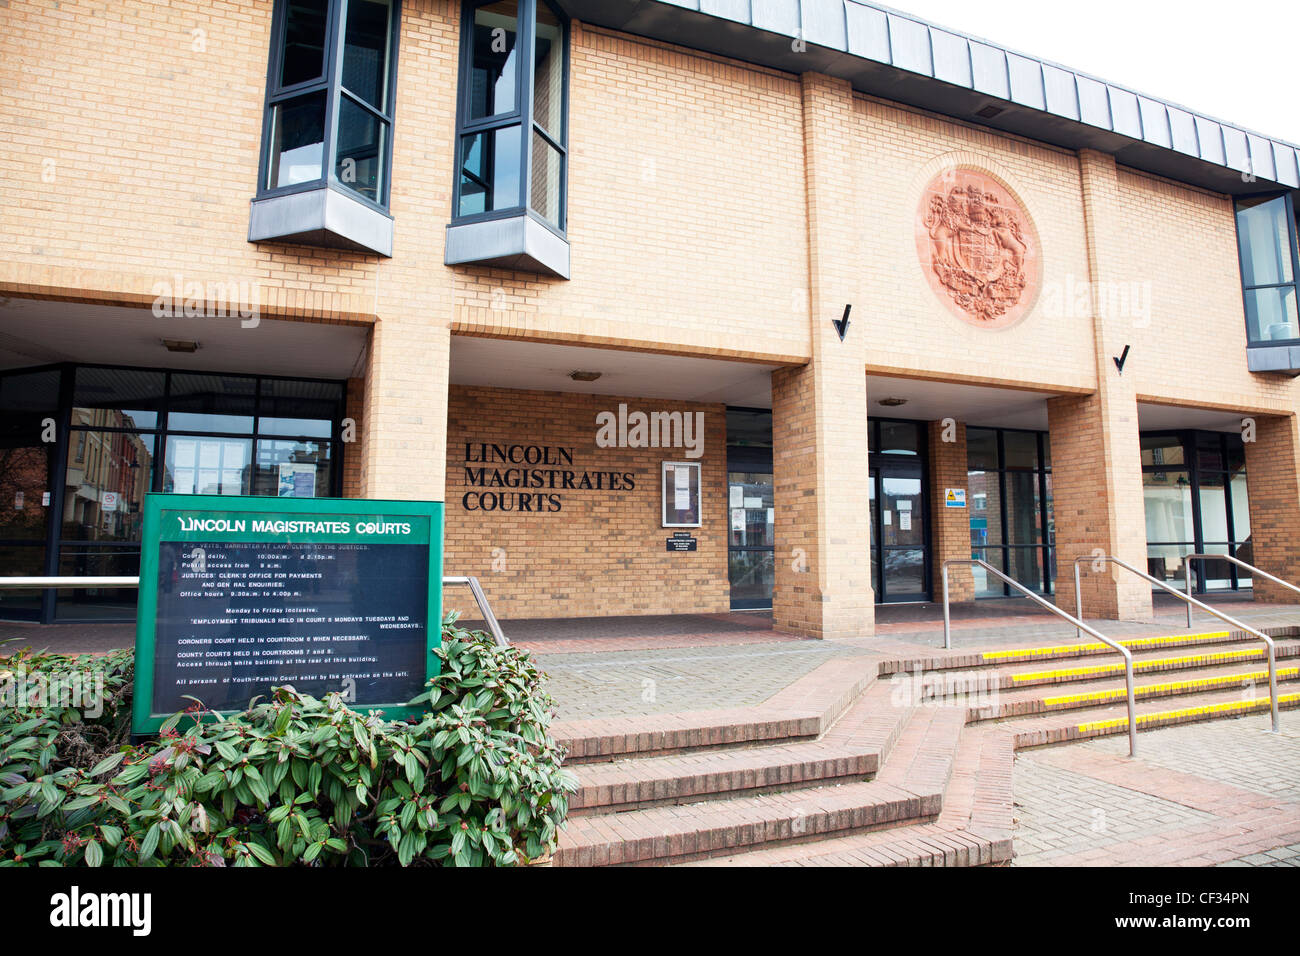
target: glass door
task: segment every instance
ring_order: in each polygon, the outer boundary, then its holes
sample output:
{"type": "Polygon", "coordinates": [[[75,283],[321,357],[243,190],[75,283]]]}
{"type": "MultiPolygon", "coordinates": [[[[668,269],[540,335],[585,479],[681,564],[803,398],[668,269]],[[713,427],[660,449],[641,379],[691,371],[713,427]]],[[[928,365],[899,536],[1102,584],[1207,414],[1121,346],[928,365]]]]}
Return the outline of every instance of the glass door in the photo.
{"type": "Polygon", "coordinates": [[[929,601],[928,536],[926,506],[921,461],[908,461],[883,461],[871,470],[870,495],[873,514],[872,529],[873,579],[878,603],[929,601]]]}
{"type": "Polygon", "coordinates": [[[771,609],[774,583],[774,495],[772,473],[730,471],[728,475],[729,569],[732,609],[771,609]]]}

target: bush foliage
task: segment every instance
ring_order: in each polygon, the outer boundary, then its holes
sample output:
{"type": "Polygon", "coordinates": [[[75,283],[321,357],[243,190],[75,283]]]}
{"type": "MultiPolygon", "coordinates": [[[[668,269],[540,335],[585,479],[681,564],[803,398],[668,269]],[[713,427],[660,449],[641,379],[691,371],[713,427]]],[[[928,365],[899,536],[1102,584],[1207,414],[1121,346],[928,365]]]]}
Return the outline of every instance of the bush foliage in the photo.
{"type": "Polygon", "coordinates": [[[561,767],[564,752],[547,733],[553,706],[530,654],[515,648],[497,648],[486,634],[460,629],[451,615],[443,625],[442,672],[417,701],[426,711],[419,720],[395,721],[350,709],[335,693],[318,700],[283,686],[241,714],[219,718],[197,705],[169,720],[158,738],[136,746],[128,742],[134,658],[129,650],[98,657],[22,653],[0,662],[0,684],[39,674],[44,679],[78,677],[102,687],[103,708],[46,698],[7,700],[0,716],[0,865],[160,865],[237,866],[514,865],[542,859],[553,850],[575,782],[561,767]]]}

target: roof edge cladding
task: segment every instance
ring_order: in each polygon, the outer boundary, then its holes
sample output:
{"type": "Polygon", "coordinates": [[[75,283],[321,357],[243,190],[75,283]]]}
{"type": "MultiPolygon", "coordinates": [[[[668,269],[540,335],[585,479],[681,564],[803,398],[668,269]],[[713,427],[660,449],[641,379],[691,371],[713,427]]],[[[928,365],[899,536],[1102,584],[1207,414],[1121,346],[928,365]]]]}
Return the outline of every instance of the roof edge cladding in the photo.
{"type": "Polygon", "coordinates": [[[1300,147],[991,42],[937,26],[909,14],[858,0],[557,0],[569,15],[585,22],[795,73],[819,72],[849,80],[861,92],[1070,149],[1092,148],[1112,154],[1122,164],[1217,191],[1238,195],[1300,188],[1300,147]]]}

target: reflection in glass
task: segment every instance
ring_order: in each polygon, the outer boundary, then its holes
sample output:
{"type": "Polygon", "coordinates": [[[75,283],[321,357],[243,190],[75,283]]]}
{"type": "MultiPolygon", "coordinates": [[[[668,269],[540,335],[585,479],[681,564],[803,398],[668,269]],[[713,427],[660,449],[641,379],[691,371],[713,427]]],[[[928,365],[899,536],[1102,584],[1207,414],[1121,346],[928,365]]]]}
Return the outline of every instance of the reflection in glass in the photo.
{"type": "Polygon", "coordinates": [[[1280,196],[1270,199],[1245,199],[1238,202],[1237,218],[1238,236],[1241,254],[1243,281],[1246,286],[1272,285],[1294,281],[1290,232],[1287,222],[1285,197],[1280,196]]]}
{"type": "Polygon", "coordinates": [[[775,560],[773,551],[731,550],[729,554],[729,575],[732,606],[739,608],[759,608],[771,606],[775,573],[775,560]]]}
{"type": "Polygon", "coordinates": [[[880,421],[880,448],[873,450],[883,454],[914,455],[919,454],[921,438],[919,425],[909,422],[880,421]]]}
{"type": "Polygon", "coordinates": [[[1164,471],[1145,472],[1143,476],[1147,540],[1151,542],[1191,542],[1195,541],[1190,480],[1186,469],[1171,469],[1164,471]]]}
{"type": "Polygon", "coordinates": [[[884,590],[890,601],[902,598],[923,599],[925,592],[925,581],[924,550],[919,548],[913,549],[885,548],[883,552],[884,590]]]}
{"type": "Polygon", "coordinates": [[[531,176],[532,180],[531,204],[533,209],[554,226],[561,228],[560,220],[562,205],[561,193],[563,162],[561,154],[538,132],[533,131],[531,176]]]}
{"type": "Polygon", "coordinates": [[[486,4],[475,10],[471,37],[473,62],[469,106],[469,119],[474,120],[511,113],[516,109],[518,73],[517,33],[518,29],[518,15],[517,2],[510,1],[486,4]]]}
{"type": "Polygon", "coordinates": [[[342,69],[342,83],[344,88],[381,112],[387,112],[387,102],[391,2],[387,0],[348,0],[342,69]]]}
{"type": "Polygon", "coordinates": [[[520,187],[520,126],[515,125],[462,138],[462,153],[459,215],[463,216],[503,209],[515,208],[521,204],[520,187]]]}
{"type": "Polygon", "coordinates": [[[1249,337],[1251,342],[1291,340],[1300,337],[1300,320],[1297,316],[1296,288],[1292,286],[1281,286],[1247,290],[1244,295],[1249,337]]]}
{"type": "Polygon", "coordinates": [[[1003,431],[1003,440],[1005,459],[1003,467],[1013,469],[1037,469],[1038,463],[1037,434],[1029,432],[1003,431]]]}
{"type": "Polygon", "coordinates": [[[280,86],[289,86],[320,78],[323,72],[325,39],[328,8],[328,0],[293,0],[286,4],[285,37],[280,86]]]}
{"type": "Polygon", "coordinates": [[[339,102],[337,157],[335,175],[339,182],[373,202],[381,204],[384,198],[383,179],[386,167],[387,124],[354,102],[346,95],[341,95],[339,102]]]}
{"type": "Polygon", "coordinates": [[[967,428],[967,450],[968,466],[969,470],[990,471],[996,471],[999,467],[999,459],[997,441],[997,432],[991,429],[967,428]]]}
{"type": "Polygon", "coordinates": [[[330,444],[321,442],[301,442],[278,440],[259,440],[257,444],[257,459],[252,493],[256,495],[287,497],[328,497],[332,494],[330,482],[331,465],[330,444]]]}
{"type": "Polygon", "coordinates": [[[258,433],[291,437],[330,437],[333,421],[338,414],[339,403],[343,397],[342,387],[333,383],[275,379],[264,379],[260,386],[258,433]]]}
{"type": "Polygon", "coordinates": [[[178,429],[236,433],[252,433],[257,379],[196,373],[176,373],[172,375],[168,425],[168,429],[178,429]]]}
{"type": "Polygon", "coordinates": [[[70,433],[63,496],[63,525],[60,536],[66,540],[136,542],[140,540],[144,496],[152,487],[155,439],[154,435],[77,429],[70,433]]]}
{"type": "Polygon", "coordinates": [[[168,435],[166,447],[166,472],[164,478],[164,491],[181,494],[228,495],[250,495],[251,481],[251,440],[177,435],[168,435]]]}
{"type": "Polygon", "coordinates": [[[534,99],[533,106],[534,122],[558,141],[563,141],[563,32],[559,19],[545,2],[537,2],[535,52],[533,66],[533,79],[534,99]]]}
{"type": "Polygon", "coordinates": [[[74,398],[74,425],[79,422],[96,427],[113,427],[151,429],[157,426],[159,409],[163,401],[165,376],[162,372],[128,369],[81,367],[75,370],[74,398]]]}
{"type": "MultiPolygon", "coordinates": [[[[135,589],[75,588],[58,590],[55,615],[58,620],[130,619],[135,616],[137,598],[135,589]]],[[[108,547],[91,545],[65,544],[59,550],[59,574],[63,576],[84,577],[98,576],[131,577],[139,575],[140,553],[139,548],[108,547]]]]}
{"type": "Polygon", "coordinates": [[[272,189],[321,180],[323,176],[326,95],[323,91],[294,98],[275,105],[272,109],[270,158],[266,186],[272,189]]]}

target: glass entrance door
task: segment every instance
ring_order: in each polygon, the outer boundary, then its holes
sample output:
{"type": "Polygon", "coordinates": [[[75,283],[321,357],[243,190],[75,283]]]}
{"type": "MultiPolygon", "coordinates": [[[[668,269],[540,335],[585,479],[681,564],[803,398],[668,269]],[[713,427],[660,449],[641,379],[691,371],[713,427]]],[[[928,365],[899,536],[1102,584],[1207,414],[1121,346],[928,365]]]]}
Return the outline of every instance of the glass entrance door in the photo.
{"type": "Polygon", "coordinates": [[[728,473],[729,569],[732,609],[771,609],[774,583],[774,495],[772,473],[732,471],[728,473]]]}
{"type": "Polygon", "coordinates": [[[871,470],[869,493],[872,512],[872,544],[873,578],[878,603],[926,601],[930,598],[928,533],[922,462],[914,460],[891,461],[883,460],[871,470]]]}

